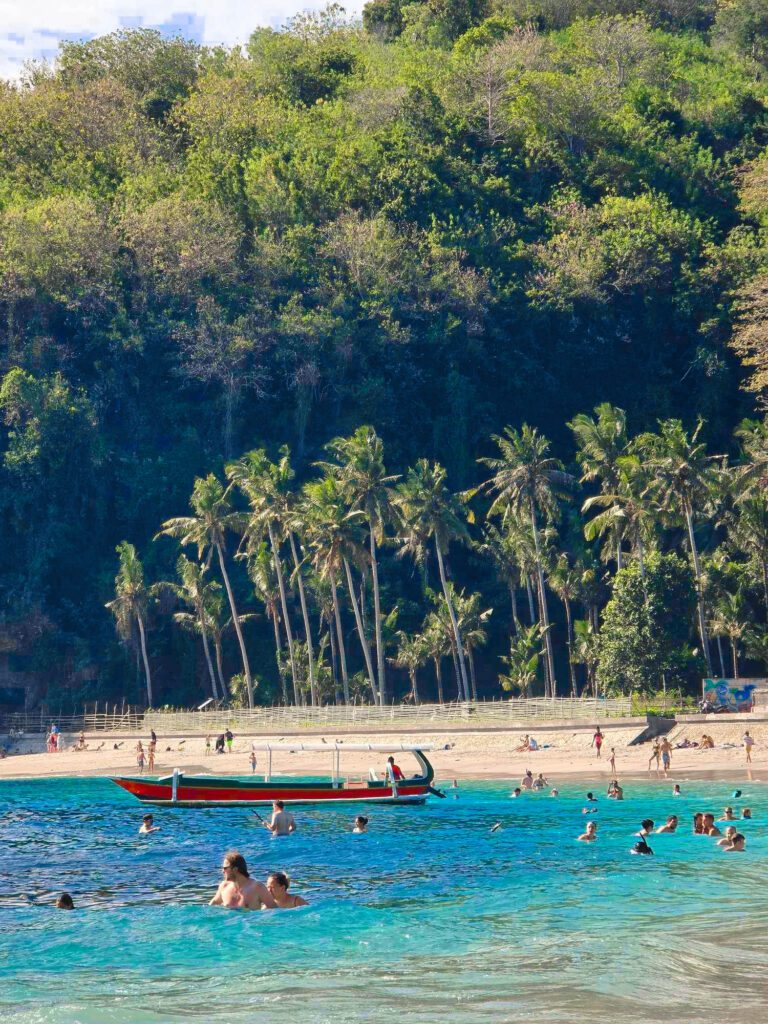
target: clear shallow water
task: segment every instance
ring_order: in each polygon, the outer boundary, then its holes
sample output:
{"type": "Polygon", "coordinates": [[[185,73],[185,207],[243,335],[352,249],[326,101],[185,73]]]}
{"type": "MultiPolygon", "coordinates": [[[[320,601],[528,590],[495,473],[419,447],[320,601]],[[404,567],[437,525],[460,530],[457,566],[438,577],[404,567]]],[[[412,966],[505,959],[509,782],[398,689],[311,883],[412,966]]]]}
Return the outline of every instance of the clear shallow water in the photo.
{"type": "Polygon", "coordinates": [[[625,1022],[675,1021],[687,1024],[764,1019],[768,987],[768,886],[768,786],[743,782],[744,797],[732,802],[733,783],[683,782],[684,798],[671,798],[672,783],[628,784],[624,803],[599,800],[599,841],[593,845],[574,842],[591,816],[582,815],[585,787],[563,786],[558,800],[536,793],[511,801],[509,784],[474,784],[426,807],[371,808],[371,833],[359,837],[349,832],[356,808],[299,808],[300,833],[287,839],[271,839],[245,809],[157,809],[161,833],[139,837],[142,805],[105,780],[6,781],[0,785],[0,1020],[31,1024],[135,1024],[190,1021],[241,1022],[451,1024],[527,1021],[579,1024],[597,1018],[625,1022]],[[220,858],[229,846],[241,849],[255,877],[285,868],[312,906],[291,912],[239,913],[205,906],[218,883],[220,858]],[[721,811],[725,803],[752,807],[756,820],[744,823],[748,852],[726,856],[711,839],[690,835],[693,810],[721,811]],[[645,815],[661,822],[673,811],[683,818],[679,833],[653,837],[654,858],[630,856],[632,835],[645,815]],[[52,909],[54,896],[66,888],[79,908],[74,914],[52,909]]]}

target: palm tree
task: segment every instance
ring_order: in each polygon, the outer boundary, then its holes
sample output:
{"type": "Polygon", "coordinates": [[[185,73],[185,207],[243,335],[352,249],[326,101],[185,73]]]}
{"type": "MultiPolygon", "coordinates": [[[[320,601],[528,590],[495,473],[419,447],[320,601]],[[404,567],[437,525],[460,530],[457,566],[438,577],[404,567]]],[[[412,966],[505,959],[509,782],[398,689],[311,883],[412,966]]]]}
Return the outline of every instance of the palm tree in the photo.
{"type": "Polygon", "coordinates": [[[578,693],[573,658],[573,626],[571,606],[573,600],[578,598],[580,591],[581,573],[578,568],[571,566],[566,554],[562,552],[549,575],[549,582],[552,589],[562,601],[566,617],[569,670],[572,696],[576,697],[578,693]]]}
{"type": "MultiPolygon", "coordinates": [[[[627,446],[626,415],[624,411],[607,403],[602,403],[594,408],[595,419],[581,412],[568,425],[574,434],[578,445],[577,458],[582,469],[582,482],[600,481],[602,495],[613,495],[618,493],[621,480],[620,460],[627,446]]],[[[622,569],[623,516],[612,517],[610,527],[614,542],[617,570],[622,569]]]]}
{"type": "Polygon", "coordinates": [[[738,492],[742,499],[764,494],[768,486],[768,417],[761,421],[743,420],[735,432],[735,436],[739,439],[743,457],[741,464],[735,470],[736,478],[738,482],[738,492]]]}
{"type": "Polygon", "coordinates": [[[746,555],[756,571],[756,575],[762,588],[766,612],[768,615],[768,502],[764,494],[756,493],[752,496],[745,498],[737,503],[734,516],[730,523],[729,536],[730,545],[736,550],[746,555]]]}
{"type": "Polygon", "coordinates": [[[522,582],[522,573],[516,557],[516,549],[508,530],[500,531],[494,524],[486,524],[483,529],[482,540],[477,546],[478,551],[489,558],[493,565],[498,579],[506,585],[510,598],[512,618],[512,634],[516,634],[520,627],[520,620],[518,612],[517,591],[522,582]]]}
{"type": "Polygon", "coordinates": [[[390,660],[396,667],[408,669],[411,686],[411,694],[416,705],[420,704],[417,679],[417,671],[425,665],[429,657],[428,644],[423,636],[419,634],[409,635],[402,631],[398,631],[397,635],[398,641],[398,647],[396,656],[390,660]]]}
{"type": "Polygon", "coordinates": [[[469,541],[469,535],[465,524],[466,514],[462,503],[448,491],[445,485],[446,472],[441,465],[421,459],[408,471],[405,481],[398,486],[395,500],[402,519],[402,550],[414,553],[418,559],[420,551],[426,548],[429,537],[434,540],[442,588],[452,625],[459,664],[461,685],[464,699],[469,700],[470,694],[461,635],[452,599],[449,591],[443,556],[452,541],[469,541]]]}
{"type": "MultiPolygon", "coordinates": [[[[652,541],[657,511],[647,497],[649,481],[643,464],[636,454],[628,454],[618,458],[618,477],[614,491],[607,491],[587,499],[582,506],[583,514],[596,508],[603,509],[584,525],[584,537],[590,542],[608,533],[629,540],[632,552],[637,556],[644,592],[646,587],[645,555],[648,546],[652,541]]],[[[645,598],[647,604],[647,592],[645,598]]]]}
{"type": "Polygon", "coordinates": [[[731,647],[733,674],[734,679],[739,679],[739,667],[738,663],[739,649],[739,644],[744,637],[748,630],[745,601],[743,596],[740,592],[724,594],[716,606],[711,624],[712,631],[715,635],[727,637],[731,647]]]}
{"type": "Polygon", "coordinates": [[[157,536],[169,536],[177,538],[182,545],[195,544],[198,550],[198,556],[201,560],[207,548],[209,554],[206,565],[215,549],[228,598],[234,626],[240,649],[250,708],[254,705],[253,682],[245,644],[234,596],[226,566],[225,553],[225,535],[228,530],[241,532],[245,525],[245,518],[232,510],[227,493],[221,483],[213,473],[204,478],[196,478],[190,502],[193,516],[169,519],[163,525],[157,536]]]}
{"type": "Polygon", "coordinates": [[[662,509],[681,518],[686,527],[696,580],[699,632],[708,675],[712,676],[712,666],[707,631],[701,565],[695,534],[694,520],[700,509],[711,503],[719,475],[715,464],[716,458],[707,454],[705,445],[698,440],[704,424],[701,418],[690,439],[680,420],[669,419],[659,422],[659,434],[642,434],[633,443],[633,448],[645,460],[650,477],[648,493],[656,497],[662,509]]]}
{"type": "MultiPolygon", "coordinates": [[[[200,633],[211,683],[212,694],[215,699],[219,697],[217,683],[211,656],[208,638],[209,634],[206,611],[206,601],[210,593],[220,589],[220,585],[213,581],[206,581],[206,566],[189,559],[182,553],[177,562],[177,572],[180,584],[168,583],[161,585],[173,593],[181,601],[193,609],[194,615],[195,631],[200,633]]],[[[175,621],[183,625],[187,623],[182,612],[174,616],[175,621]]]]}
{"type": "Polygon", "coordinates": [[[549,680],[547,697],[556,695],[556,681],[541,549],[540,529],[538,517],[540,513],[547,519],[554,519],[558,511],[557,499],[574,483],[573,477],[564,471],[561,462],[549,455],[550,442],[534,428],[524,424],[520,432],[507,426],[502,436],[494,435],[493,439],[500,449],[500,458],[485,458],[478,460],[493,471],[493,476],[482,488],[495,495],[489,513],[505,516],[512,510],[527,513],[530,520],[536,555],[536,568],[549,680]]]}
{"type": "MultiPolygon", "coordinates": [[[[286,589],[281,557],[279,536],[285,525],[289,511],[288,491],[292,474],[286,452],[277,464],[271,463],[263,449],[256,449],[249,452],[226,467],[227,476],[248,499],[251,511],[247,526],[248,546],[259,546],[265,533],[269,538],[279,590],[288,646],[295,705],[300,702],[293,632],[288,609],[286,589]]],[[[314,659],[305,600],[302,600],[302,611],[305,615],[305,628],[308,632],[308,644],[309,650],[308,665],[312,680],[314,676],[314,659]]],[[[301,595],[303,583],[299,577],[301,595]]]]}
{"type": "Polygon", "coordinates": [[[507,691],[517,688],[521,696],[525,697],[536,678],[540,656],[543,652],[542,645],[542,628],[539,622],[530,626],[521,628],[517,636],[510,638],[510,655],[502,659],[508,670],[506,674],[500,675],[500,681],[503,689],[507,691]]]}
{"type": "Polygon", "coordinates": [[[276,660],[281,685],[284,705],[288,705],[288,698],[280,632],[280,614],[279,609],[280,591],[275,570],[274,560],[265,541],[261,541],[258,546],[254,546],[246,553],[248,573],[256,595],[264,604],[267,617],[273,625],[276,660]]]}
{"type": "Polygon", "coordinates": [[[485,646],[487,639],[487,633],[485,625],[493,612],[492,608],[482,609],[483,600],[482,595],[476,592],[468,595],[462,591],[456,592],[452,586],[452,595],[456,609],[456,613],[469,664],[472,699],[478,701],[474,654],[475,649],[485,646]]]}
{"type": "Polygon", "coordinates": [[[327,471],[335,472],[341,481],[351,509],[363,512],[369,529],[369,541],[374,603],[374,618],[377,654],[378,685],[381,704],[385,704],[388,700],[381,612],[377,546],[383,542],[387,525],[394,517],[392,486],[399,477],[386,475],[382,441],[371,426],[360,426],[350,438],[336,438],[327,447],[338,461],[338,466],[325,466],[327,471]]]}
{"type": "Polygon", "coordinates": [[[442,660],[451,648],[451,642],[448,638],[442,626],[437,620],[432,611],[424,619],[421,636],[423,640],[426,654],[433,662],[434,666],[438,700],[440,704],[444,704],[444,694],[442,676],[442,660]]]}
{"type": "Polygon", "coordinates": [[[146,683],[148,706],[152,707],[153,701],[152,681],[146,646],[145,617],[149,599],[149,593],[145,585],[143,565],[138,556],[135,546],[123,540],[116,548],[119,559],[119,570],[115,580],[115,598],[104,606],[114,614],[119,635],[125,640],[130,640],[133,635],[134,624],[138,627],[146,683]]]}
{"type": "Polygon", "coordinates": [[[588,620],[575,620],[574,625],[574,638],[571,656],[574,663],[583,665],[586,673],[586,684],[582,692],[583,693],[589,689],[595,697],[597,696],[596,687],[596,672],[599,660],[597,650],[598,633],[592,622],[588,620]]]}
{"type": "Polygon", "coordinates": [[[363,516],[362,512],[348,509],[341,484],[335,476],[325,476],[322,480],[306,484],[303,492],[302,513],[313,555],[314,568],[320,577],[329,581],[331,587],[345,698],[349,703],[350,695],[344,641],[337,589],[339,574],[344,575],[370,682],[374,703],[380,703],[369,642],[365,631],[352,577],[351,563],[360,566],[364,564],[365,554],[361,541],[360,521],[363,516]]]}

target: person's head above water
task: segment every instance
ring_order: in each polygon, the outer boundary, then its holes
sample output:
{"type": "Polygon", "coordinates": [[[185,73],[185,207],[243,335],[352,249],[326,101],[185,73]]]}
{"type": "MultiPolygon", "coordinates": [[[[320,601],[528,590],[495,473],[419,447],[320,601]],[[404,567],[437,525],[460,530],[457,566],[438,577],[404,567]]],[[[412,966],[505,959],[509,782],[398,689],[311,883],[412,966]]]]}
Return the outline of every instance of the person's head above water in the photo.
{"type": "Polygon", "coordinates": [[[513,795],[516,796],[520,796],[522,791],[520,787],[516,787],[513,791],[513,795]]]}
{"type": "Polygon", "coordinates": [[[72,896],[68,892],[64,892],[57,898],[55,908],[73,910],[74,908],[74,904],[72,896]]]}
{"type": "Polygon", "coordinates": [[[740,833],[736,833],[732,838],[731,849],[741,851],[743,851],[745,847],[745,836],[740,833]]]}
{"type": "Polygon", "coordinates": [[[369,819],[363,815],[358,815],[355,819],[355,826],[359,828],[363,828],[367,827],[369,819]]]}
{"type": "Polygon", "coordinates": [[[750,808],[746,807],[742,810],[742,819],[752,819],[752,812],[750,808]]]}
{"type": "Polygon", "coordinates": [[[558,790],[553,788],[550,793],[551,798],[552,797],[556,797],[560,794],[558,790]]]}
{"type": "Polygon", "coordinates": [[[144,814],[142,819],[144,823],[148,824],[152,824],[153,820],[153,815],[150,813],[146,813],[148,814],[144,814]]]}
{"type": "Polygon", "coordinates": [[[276,889],[279,894],[286,893],[290,885],[290,877],[285,873],[281,871],[273,871],[268,877],[266,884],[268,890],[274,895],[276,889]]]}
{"type": "Polygon", "coordinates": [[[586,799],[591,801],[595,799],[592,792],[591,791],[586,794],[586,799]]]}
{"type": "Polygon", "coordinates": [[[647,832],[653,829],[654,825],[654,821],[651,819],[643,819],[641,823],[641,828],[647,832]]]}
{"type": "Polygon", "coordinates": [[[653,855],[653,851],[646,841],[643,839],[639,839],[634,845],[631,851],[633,854],[646,855],[653,855]]]}
{"type": "Polygon", "coordinates": [[[232,881],[237,874],[247,878],[249,877],[246,861],[242,854],[235,850],[231,850],[225,854],[222,863],[222,871],[226,880],[232,881]]]}

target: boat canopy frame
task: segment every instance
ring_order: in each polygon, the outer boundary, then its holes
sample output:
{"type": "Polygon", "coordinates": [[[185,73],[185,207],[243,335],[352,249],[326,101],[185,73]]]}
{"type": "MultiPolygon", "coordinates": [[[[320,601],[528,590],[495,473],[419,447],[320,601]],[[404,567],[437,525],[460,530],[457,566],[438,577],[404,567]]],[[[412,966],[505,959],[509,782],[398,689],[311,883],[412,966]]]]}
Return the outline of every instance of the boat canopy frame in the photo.
{"type": "Polygon", "coordinates": [[[431,767],[423,755],[423,751],[431,751],[434,747],[430,744],[421,745],[399,744],[378,744],[346,743],[338,741],[331,743],[324,742],[307,743],[269,742],[252,742],[251,751],[268,752],[268,766],[263,778],[266,783],[272,780],[273,752],[287,751],[292,753],[303,752],[324,752],[332,754],[332,784],[334,788],[338,787],[341,776],[340,765],[340,753],[345,752],[369,752],[386,753],[407,752],[415,754],[418,762],[427,775],[431,775],[431,767]]]}

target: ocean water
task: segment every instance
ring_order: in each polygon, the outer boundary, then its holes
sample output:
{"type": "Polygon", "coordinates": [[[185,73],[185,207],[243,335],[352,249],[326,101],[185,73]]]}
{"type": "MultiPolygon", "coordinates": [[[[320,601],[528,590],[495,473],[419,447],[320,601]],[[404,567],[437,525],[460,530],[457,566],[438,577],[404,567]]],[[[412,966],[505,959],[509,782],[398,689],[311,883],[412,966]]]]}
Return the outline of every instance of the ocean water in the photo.
{"type": "Polygon", "coordinates": [[[182,1022],[337,1024],[360,1021],[384,1024],[486,1024],[490,1022],[708,1022],[764,1021],[768,994],[768,786],[743,782],[744,797],[730,800],[734,783],[685,782],[683,798],[671,798],[672,782],[627,784],[624,803],[599,799],[597,843],[575,842],[590,816],[582,814],[586,786],[563,785],[558,800],[541,793],[510,800],[511,783],[462,784],[457,794],[421,807],[299,808],[297,835],[273,840],[246,809],[156,809],[159,834],[138,836],[142,805],[104,779],[0,782],[0,1021],[28,1024],[132,1024],[182,1022]],[[311,905],[299,910],[245,913],[206,906],[219,881],[221,856],[231,846],[244,853],[255,878],[283,868],[311,905]],[[695,810],[721,811],[727,803],[753,807],[754,821],[742,823],[748,844],[745,854],[724,854],[710,838],[691,835],[690,817],[695,810]],[[646,815],[662,822],[673,811],[683,818],[678,834],[652,837],[653,857],[631,856],[632,834],[646,815]],[[353,836],[350,825],[357,810],[371,815],[370,834],[353,836]],[[78,907],[74,913],[52,909],[59,891],[70,890],[78,907]]]}

